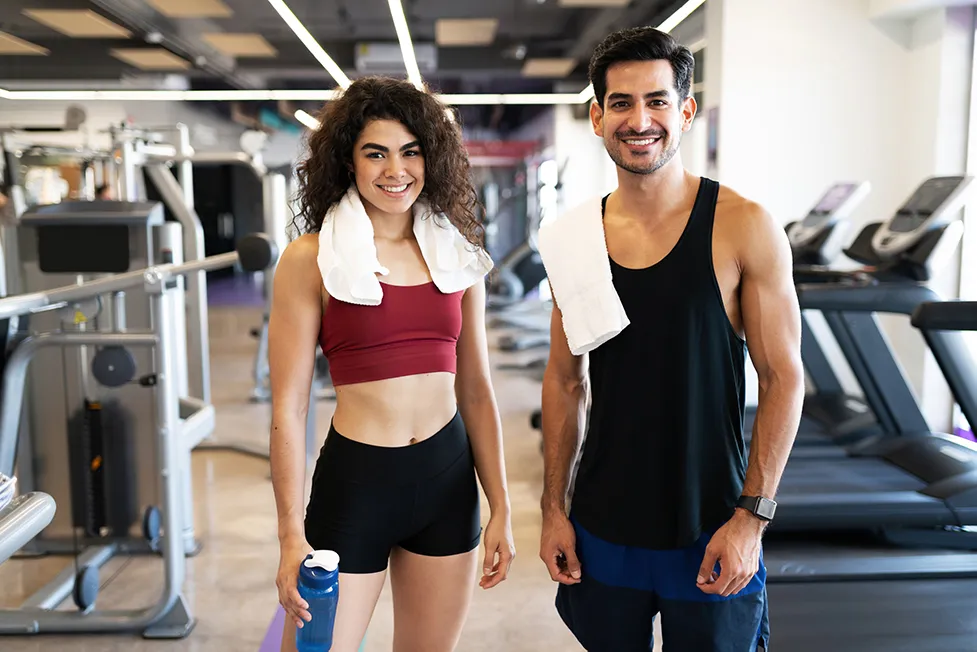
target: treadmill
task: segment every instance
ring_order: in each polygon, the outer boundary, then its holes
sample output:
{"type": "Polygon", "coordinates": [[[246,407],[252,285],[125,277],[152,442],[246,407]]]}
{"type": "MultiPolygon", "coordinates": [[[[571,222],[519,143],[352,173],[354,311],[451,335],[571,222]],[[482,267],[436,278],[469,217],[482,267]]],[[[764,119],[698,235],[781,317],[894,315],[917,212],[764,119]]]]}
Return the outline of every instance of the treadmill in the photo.
{"type": "MultiPolygon", "coordinates": [[[[842,355],[848,364],[862,392],[861,397],[846,393],[810,325],[809,311],[801,312],[802,356],[808,387],[802,410],[802,416],[792,454],[796,457],[843,457],[846,449],[869,437],[885,434],[903,435],[928,430],[912,390],[881,333],[872,327],[873,317],[866,316],[860,320],[870,326],[860,335],[854,335],[845,317],[837,311],[821,310],[821,314],[842,355]],[[884,392],[876,389],[880,383],[885,385],[884,392]]],[[[818,220],[810,216],[804,220],[811,225],[805,239],[791,232],[795,225],[788,226],[794,261],[794,280],[797,285],[856,280],[860,274],[865,282],[877,282],[868,269],[846,272],[834,272],[827,267],[840,252],[832,245],[822,247],[821,242],[837,236],[819,230],[818,220]]],[[[862,239],[843,252],[868,265],[878,266],[878,255],[864,242],[878,227],[874,224],[862,232],[862,239]]],[[[911,272],[892,270],[890,279],[911,282],[929,280],[928,268],[919,267],[911,272]]],[[[747,439],[751,438],[755,414],[754,410],[747,414],[745,429],[747,439]]]]}
{"type": "MultiPolygon", "coordinates": [[[[881,550],[873,556],[860,548],[824,548],[820,558],[829,562],[820,564],[801,549],[773,541],[765,544],[765,561],[768,571],[772,646],[799,652],[820,652],[824,650],[857,650],[861,652],[952,652],[977,649],[977,615],[973,608],[973,597],[977,592],[977,579],[973,579],[974,555],[927,551],[897,553],[881,550]],[[837,574],[839,562],[854,572],[846,576],[837,574]],[[920,565],[938,573],[920,573],[920,565]]],[[[923,303],[912,312],[911,323],[921,332],[930,347],[969,423],[977,423],[977,368],[958,331],[977,331],[977,301],[944,301],[923,303]]]]}
{"type": "Polygon", "coordinates": [[[867,225],[846,253],[849,257],[870,267],[855,273],[824,271],[827,282],[797,285],[801,310],[817,310],[836,315],[840,330],[850,341],[851,364],[866,392],[882,407],[880,418],[900,425],[846,444],[837,443],[844,456],[807,457],[791,453],[778,492],[778,513],[771,531],[874,530],[892,541],[905,541],[907,529],[918,528],[909,538],[936,546],[977,548],[972,538],[956,530],[965,526],[977,526],[977,448],[960,438],[930,432],[903,370],[894,357],[875,316],[879,313],[911,315],[920,304],[941,300],[939,296],[920,282],[932,277],[936,266],[959,241],[963,228],[957,217],[973,181],[971,177],[935,177],[926,180],[888,221],[867,225]]]}
{"type": "MultiPolygon", "coordinates": [[[[864,435],[877,433],[880,429],[871,406],[861,397],[846,394],[839,379],[814,333],[807,314],[801,313],[802,336],[801,349],[808,390],[805,396],[801,421],[794,449],[818,445],[822,451],[805,451],[819,456],[834,448],[823,449],[822,444],[830,443],[830,438],[857,434],[864,435]]],[[[795,283],[812,282],[824,282],[820,271],[836,261],[841,254],[852,225],[850,219],[852,213],[870,193],[871,187],[868,182],[855,183],[843,182],[830,187],[803,220],[788,224],[786,230],[793,257],[795,283]]],[[[755,407],[747,410],[744,431],[750,439],[756,412],[755,407]]],[[[831,319],[825,318],[833,333],[838,329],[831,319]]]]}

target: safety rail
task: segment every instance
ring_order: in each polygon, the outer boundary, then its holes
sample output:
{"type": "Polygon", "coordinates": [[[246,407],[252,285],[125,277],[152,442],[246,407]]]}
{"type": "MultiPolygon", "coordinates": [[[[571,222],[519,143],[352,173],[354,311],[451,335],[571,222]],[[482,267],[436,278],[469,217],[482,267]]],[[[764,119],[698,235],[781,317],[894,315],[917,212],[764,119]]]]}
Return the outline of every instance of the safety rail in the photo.
{"type": "MultiPolygon", "coordinates": [[[[48,341],[61,345],[92,344],[146,345],[152,347],[157,382],[154,387],[157,428],[156,444],[163,534],[159,549],[165,567],[165,584],[157,602],[143,609],[69,611],[56,609],[57,598],[65,595],[64,586],[45,588],[43,598],[34,597],[16,609],[0,610],[0,635],[52,633],[141,632],[148,638],[181,638],[190,633],[195,622],[181,592],[186,570],[182,537],[183,517],[181,510],[180,477],[189,470],[181,468],[180,457],[183,446],[180,418],[180,403],[175,380],[179,350],[171,324],[175,316],[179,298],[177,278],[190,274],[220,269],[239,264],[246,272],[263,270],[276,262],[279,254],[277,244],[265,234],[253,234],[240,239],[236,251],[186,263],[160,265],[76,285],[0,299],[0,319],[30,314],[141,286],[150,297],[153,317],[152,328],[147,331],[57,332],[37,335],[18,344],[12,357],[14,365],[5,369],[0,434],[0,472],[11,476],[16,458],[19,420],[24,387],[17,380],[26,369],[31,353],[48,341]]],[[[32,527],[48,517],[47,511],[38,508],[32,527]]],[[[60,583],[70,585],[73,579],[60,583]]]]}
{"type": "Polygon", "coordinates": [[[46,527],[50,524],[55,514],[56,508],[55,501],[50,495],[40,492],[33,492],[28,494],[15,497],[7,506],[0,510],[0,564],[6,561],[46,527]]]}
{"type": "Polygon", "coordinates": [[[918,306],[911,317],[911,322],[914,327],[924,330],[977,331],[977,301],[952,300],[922,303],[918,306]]]}

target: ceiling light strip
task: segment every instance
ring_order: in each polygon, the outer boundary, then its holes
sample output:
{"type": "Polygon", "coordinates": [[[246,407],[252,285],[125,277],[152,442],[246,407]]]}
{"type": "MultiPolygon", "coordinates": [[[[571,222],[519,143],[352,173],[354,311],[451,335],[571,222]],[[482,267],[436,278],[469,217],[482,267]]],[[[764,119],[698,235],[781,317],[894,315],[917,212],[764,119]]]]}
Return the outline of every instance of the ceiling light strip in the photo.
{"type": "Polygon", "coordinates": [[[228,90],[224,91],[190,90],[108,90],[102,91],[67,90],[63,91],[5,91],[5,97],[15,100],[52,101],[84,101],[88,100],[131,101],[278,101],[282,100],[301,101],[324,101],[335,99],[337,92],[328,90],[228,90]]]}
{"type": "Polygon", "coordinates": [[[300,110],[295,111],[294,116],[301,124],[312,130],[316,130],[321,126],[318,120],[304,110],[298,109],[300,110]]]}
{"type": "Polygon", "coordinates": [[[408,78],[417,89],[424,90],[423,80],[417,62],[405,14],[401,0],[388,0],[388,4],[395,27],[407,71],[408,78]]]}
{"type": "Polygon", "coordinates": [[[704,4],[705,0],[689,0],[664,21],[658,28],[661,31],[668,33],[676,27],[693,13],[697,9],[704,4]]]}
{"type": "Polygon", "coordinates": [[[579,97],[577,93],[548,93],[544,94],[446,94],[438,96],[440,100],[447,104],[458,106],[463,105],[471,105],[475,106],[503,104],[508,105],[542,105],[579,104],[579,97]]]}
{"type": "Polygon", "coordinates": [[[267,0],[321,65],[328,71],[341,88],[348,88],[351,82],[344,72],[326,52],[285,3],[284,0],[267,0]]]}
{"type": "MultiPolygon", "coordinates": [[[[308,89],[303,90],[106,90],[0,91],[0,96],[13,100],[53,101],[265,101],[327,101],[337,98],[337,91],[308,89]]],[[[575,93],[541,93],[537,94],[445,94],[436,96],[444,103],[452,106],[470,105],[474,106],[503,104],[514,105],[547,105],[579,103],[579,95],[575,93]]]]}

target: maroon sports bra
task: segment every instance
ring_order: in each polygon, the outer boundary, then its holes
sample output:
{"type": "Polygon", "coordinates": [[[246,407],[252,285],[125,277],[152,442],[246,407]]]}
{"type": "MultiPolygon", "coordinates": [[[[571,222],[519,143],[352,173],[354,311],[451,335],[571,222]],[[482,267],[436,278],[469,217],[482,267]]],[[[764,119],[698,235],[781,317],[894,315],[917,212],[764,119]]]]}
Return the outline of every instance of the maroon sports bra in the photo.
{"type": "Polygon", "coordinates": [[[318,342],[328,361],[333,384],[337,386],[433,372],[457,372],[457,344],[462,326],[462,301],[464,291],[444,295],[432,281],[421,285],[401,286],[382,284],[383,298],[379,305],[367,306],[349,303],[330,297],[324,314],[318,342]]]}

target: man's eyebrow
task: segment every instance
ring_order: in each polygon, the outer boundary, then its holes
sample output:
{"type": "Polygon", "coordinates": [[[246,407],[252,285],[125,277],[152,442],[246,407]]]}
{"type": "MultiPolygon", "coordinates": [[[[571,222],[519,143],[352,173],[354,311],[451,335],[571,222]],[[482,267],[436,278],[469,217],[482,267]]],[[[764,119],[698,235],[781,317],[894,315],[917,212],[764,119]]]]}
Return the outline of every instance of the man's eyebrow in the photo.
{"type": "MultiPolygon", "coordinates": [[[[669,90],[657,90],[644,94],[643,98],[648,99],[665,98],[669,97],[669,90]]],[[[630,94],[618,92],[615,92],[608,95],[608,101],[619,100],[630,100],[633,96],[630,94]]]]}

